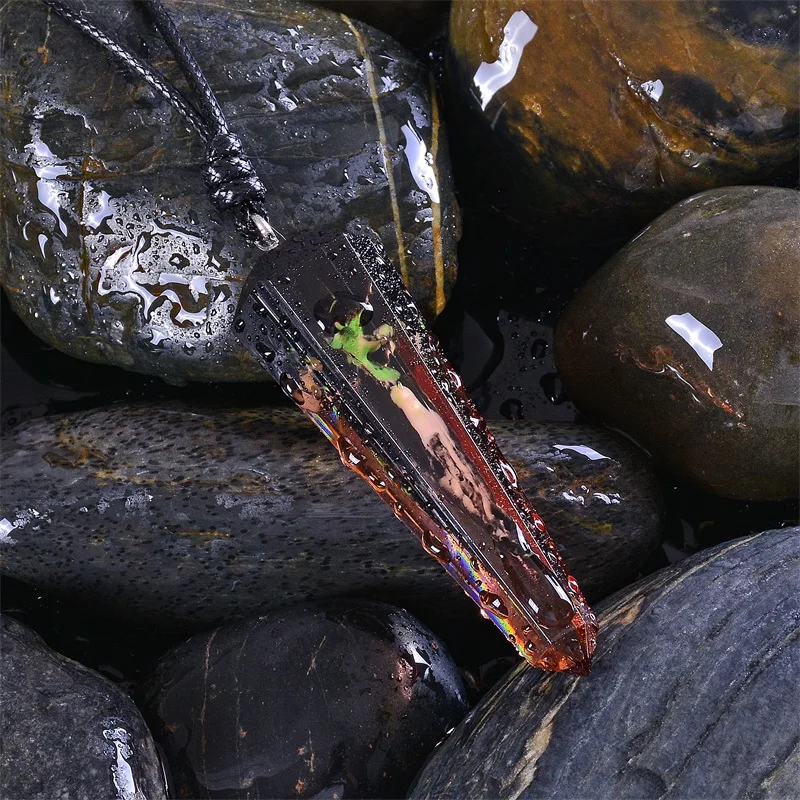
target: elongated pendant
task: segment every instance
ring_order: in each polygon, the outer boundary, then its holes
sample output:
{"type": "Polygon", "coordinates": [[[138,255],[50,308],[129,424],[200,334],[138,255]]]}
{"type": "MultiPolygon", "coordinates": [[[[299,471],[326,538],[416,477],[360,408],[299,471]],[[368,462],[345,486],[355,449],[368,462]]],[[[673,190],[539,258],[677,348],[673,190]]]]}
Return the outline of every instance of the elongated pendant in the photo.
{"type": "Polygon", "coordinates": [[[417,536],[425,550],[441,564],[532,665],[545,669],[588,673],[598,626],[574,579],[568,573],[544,525],[519,488],[513,468],[503,457],[457,375],[439,350],[412,299],[380,248],[367,238],[333,233],[308,233],[300,236],[263,255],[245,285],[234,325],[242,341],[338,450],[344,465],[361,475],[417,536]]]}

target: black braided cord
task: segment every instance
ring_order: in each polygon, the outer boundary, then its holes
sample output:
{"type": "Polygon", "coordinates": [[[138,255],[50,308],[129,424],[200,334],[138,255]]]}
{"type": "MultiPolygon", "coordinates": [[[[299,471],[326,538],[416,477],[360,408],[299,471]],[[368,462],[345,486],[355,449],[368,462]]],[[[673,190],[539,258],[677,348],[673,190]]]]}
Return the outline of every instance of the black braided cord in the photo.
{"type": "Polygon", "coordinates": [[[271,249],[279,244],[277,235],[269,223],[264,207],[267,191],[246,153],[240,138],[230,131],[226,117],[203,73],[160,0],[140,0],[151,16],[156,27],[173,53],[195,99],[192,103],[160,73],[87,19],[84,14],[61,0],[42,0],[46,5],[101,46],[127,70],[144,81],[159,94],[194,127],[206,144],[206,164],[203,169],[203,175],[212,203],[221,211],[234,211],[238,228],[248,240],[263,249],[271,249]]]}

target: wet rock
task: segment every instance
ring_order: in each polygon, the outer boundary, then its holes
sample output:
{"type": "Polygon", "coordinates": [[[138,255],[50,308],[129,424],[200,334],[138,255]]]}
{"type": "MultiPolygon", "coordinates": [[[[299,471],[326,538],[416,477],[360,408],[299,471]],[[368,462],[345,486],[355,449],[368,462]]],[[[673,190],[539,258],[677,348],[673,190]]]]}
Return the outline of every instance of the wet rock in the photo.
{"type": "MultiPolygon", "coordinates": [[[[227,410],[169,403],[120,406],[27,421],[8,432],[0,478],[3,573],[47,590],[101,604],[110,614],[166,627],[205,626],[252,611],[324,596],[359,595],[399,602],[433,626],[462,617],[485,626],[455,584],[363,482],[341,466],[336,453],[295,409],[271,408],[227,410]]],[[[608,434],[582,426],[506,423],[495,426],[498,442],[515,467],[521,484],[545,520],[574,575],[594,598],[631,579],[661,538],[659,492],[644,459],[628,444],[608,434]]]]}
{"type": "Polygon", "coordinates": [[[670,468],[707,491],[743,500],[777,500],[797,496],[800,377],[800,312],[796,299],[797,267],[800,260],[800,194],[790,189],[731,187],[700,194],[681,203],[657,219],[596,274],[578,294],[559,323],[556,335],[556,364],[578,409],[635,437],[670,468]]]}
{"type": "Polygon", "coordinates": [[[341,601],[274,614],[197,636],[165,655],[146,687],[146,702],[171,766],[177,795],[198,798],[284,798],[321,796],[355,798],[402,798],[417,770],[444,733],[459,722],[468,709],[460,674],[436,636],[400,608],[360,601],[341,601]]]}
{"type": "Polygon", "coordinates": [[[788,798],[799,794],[797,722],[795,695],[800,656],[798,619],[800,615],[800,528],[769,532],[717,547],[644,579],[599,608],[600,636],[591,674],[585,678],[542,674],[522,664],[470,714],[425,766],[410,797],[460,800],[464,798],[624,797],[651,798],[745,797],[788,798]]]}
{"type": "Polygon", "coordinates": [[[326,7],[338,11],[387,33],[420,55],[427,55],[430,47],[436,38],[446,34],[450,3],[445,0],[382,0],[378,3],[373,0],[315,0],[326,7]]]}
{"type": "Polygon", "coordinates": [[[571,254],[583,247],[619,246],[641,227],[681,198],[715,186],[796,181],[800,74],[798,67],[798,2],[752,0],[630,3],[533,0],[501,0],[491,3],[452,3],[449,78],[454,128],[465,133],[454,143],[454,153],[474,176],[475,194],[536,235],[538,245],[571,254]]]}
{"type": "MultiPolygon", "coordinates": [[[[240,289],[254,259],[228,217],[217,214],[206,197],[201,171],[205,156],[200,140],[171,108],[125,74],[94,44],[36,2],[17,2],[4,9],[4,26],[14,32],[15,46],[2,54],[8,92],[4,94],[1,183],[7,234],[0,256],[3,284],[15,310],[39,337],[76,357],[164,377],[169,380],[265,380],[266,375],[237,344],[230,326],[240,289]]],[[[388,36],[326,9],[288,1],[253,5],[242,0],[173,4],[170,9],[270,192],[266,203],[271,221],[282,235],[320,228],[363,232],[381,239],[430,317],[442,309],[455,273],[456,215],[444,135],[425,69],[388,36]]],[[[117,3],[91,4],[91,16],[178,81],[168,50],[142,16],[117,3]]]]}
{"type": "Polygon", "coordinates": [[[167,796],[164,774],[151,736],[137,709],[127,695],[103,677],[49,649],[37,635],[16,620],[4,615],[0,620],[0,696],[3,710],[0,727],[0,793],[3,797],[30,800],[74,799],[111,800],[158,800],[167,796]]]}

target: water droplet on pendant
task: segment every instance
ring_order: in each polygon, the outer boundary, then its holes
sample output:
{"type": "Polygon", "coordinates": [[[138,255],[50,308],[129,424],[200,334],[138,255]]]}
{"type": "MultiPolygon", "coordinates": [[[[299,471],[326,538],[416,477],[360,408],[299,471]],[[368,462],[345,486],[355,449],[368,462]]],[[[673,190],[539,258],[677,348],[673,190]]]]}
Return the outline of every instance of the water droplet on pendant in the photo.
{"type": "Polygon", "coordinates": [[[436,537],[425,529],[422,534],[421,540],[424,549],[439,562],[443,564],[448,564],[451,560],[450,554],[445,545],[436,537]]]}
{"type": "Polygon", "coordinates": [[[458,373],[452,368],[448,368],[446,371],[446,374],[450,382],[455,389],[459,389],[462,385],[462,381],[458,373]]]}
{"type": "Polygon", "coordinates": [[[482,605],[496,615],[500,617],[508,617],[508,609],[498,595],[485,591],[479,593],[479,598],[482,605]]]}
{"type": "Polygon", "coordinates": [[[506,479],[514,488],[518,488],[518,479],[515,471],[511,465],[507,461],[500,459],[498,463],[503,474],[506,479]]]}
{"type": "Polygon", "coordinates": [[[268,345],[260,341],[255,344],[256,349],[266,363],[271,363],[275,358],[275,352],[266,346],[268,345]]]}
{"type": "Polygon", "coordinates": [[[242,332],[245,328],[246,324],[244,319],[240,318],[235,321],[234,327],[237,332],[242,332]]]}
{"type": "Polygon", "coordinates": [[[283,373],[280,377],[280,385],[285,394],[295,402],[299,404],[303,402],[304,398],[302,389],[295,379],[287,373],[283,373]]]}

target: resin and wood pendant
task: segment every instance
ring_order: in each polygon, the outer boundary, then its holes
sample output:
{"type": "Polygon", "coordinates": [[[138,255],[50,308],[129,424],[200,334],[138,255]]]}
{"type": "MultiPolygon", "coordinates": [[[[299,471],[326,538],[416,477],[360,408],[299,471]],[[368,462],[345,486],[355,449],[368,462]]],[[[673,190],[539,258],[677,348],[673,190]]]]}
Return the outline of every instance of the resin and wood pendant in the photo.
{"type": "Polygon", "coordinates": [[[234,327],[246,347],[263,363],[285,391],[336,447],[345,466],[360,474],[416,535],[428,553],[436,558],[532,665],[545,669],[588,673],[598,626],[574,579],[568,573],[542,521],[518,487],[517,478],[429,331],[412,299],[378,245],[366,238],[334,233],[310,233],[295,237],[276,250],[263,254],[245,284],[234,327]]]}

